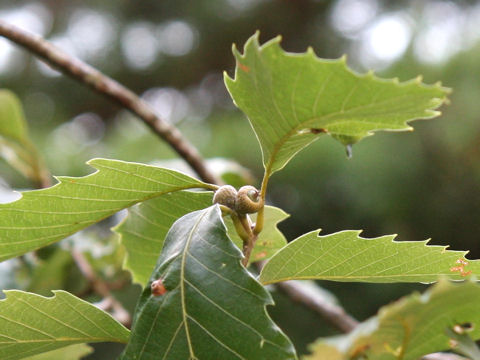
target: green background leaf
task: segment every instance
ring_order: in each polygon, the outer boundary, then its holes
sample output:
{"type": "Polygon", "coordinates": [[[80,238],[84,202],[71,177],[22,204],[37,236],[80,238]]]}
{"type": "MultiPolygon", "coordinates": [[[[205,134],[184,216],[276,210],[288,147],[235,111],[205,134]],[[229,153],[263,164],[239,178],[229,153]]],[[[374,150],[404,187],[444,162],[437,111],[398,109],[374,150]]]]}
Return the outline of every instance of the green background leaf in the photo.
{"type": "Polygon", "coordinates": [[[1,88],[0,93],[0,156],[12,166],[26,177],[36,182],[40,183],[47,173],[42,160],[41,160],[35,147],[29,138],[27,122],[26,122],[20,101],[16,95],[10,91],[1,88]]]}
{"type": "Polygon", "coordinates": [[[139,202],[171,192],[189,188],[210,188],[210,186],[184,174],[171,170],[135,163],[103,159],[93,159],[87,163],[95,168],[97,172],[81,178],[65,177],[58,177],[60,183],[48,189],[24,192],[22,198],[9,204],[0,204],[0,261],[13,257],[52,243],[91,225],[107,217],[124,208],[129,207],[139,202]]]}
{"type": "MultiPolygon", "coordinates": [[[[444,246],[427,245],[427,241],[405,241],[399,242],[393,241],[395,235],[389,235],[377,238],[366,239],[359,236],[361,231],[344,231],[324,236],[318,236],[318,230],[305,234],[288,244],[267,262],[260,275],[260,281],[266,284],[295,279],[317,279],[348,282],[370,282],[381,283],[404,282],[435,282],[441,274],[455,280],[464,279],[459,271],[451,271],[453,267],[462,266],[456,261],[465,258],[467,251],[450,251],[444,246]]],[[[463,266],[464,273],[470,271],[474,274],[480,274],[478,260],[474,260],[463,266]]]]}
{"type": "Polygon", "coordinates": [[[0,359],[5,360],[13,360],[22,358],[73,344],[91,342],[114,342],[127,343],[129,335],[129,331],[105,312],[65,291],[53,291],[54,296],[48,298],[34,294],[15,290],[4,291],[7,298],[0,301],[0,359]]]}
{"type": "MultiPolygon", "coordinates": [[[[264,208],[264,227],[262,231],[259,235],[252,252],[249,261],[251,263],[258,261],[267,260],[287,244],[286,238],[281,231],[277,228],[277,224],[290,216],[279,208],[266,205],[264,208]]],[[[233,222],[230,217],[224,218],[224,219],[228,229],[228,235],[237,246],[242,250],[242,241],[236,232],[233,222]]],[[[253,223],[255,223],[257,217],[257,213],[250,215],[253,223]]]]}
{"type": "Polygon", "coordinates": [[[72,345],[62,348],[32,356],[24,359],[25,360],[79,360],[93,352],[93,348],[85,344],[75,344],[77,345],[72,345]]]}
{"type": "Polygon", "coordinates": [[[210,206],[212,202],[212,193],[198,192],[178,191],[178,192],[166,194],[160,198],[152,199],[132,207],[128,211],[128,216],[117,226],[113,230],[120,235],[122,244],[126,247],[126,256],[124,267],[132,273],[133,281],[138,283],[144,286],[150,277],[162,249],[165,237],[169,229],[177,219],[186,214],[193,211],[203,209],[210,206]]]}
{"type": "Polygon", "coordinates": [[[423,355],[448,349],[449,339],[446,330],[458,324],[471,323],[475,329],[468,334],[475,339],[480,339],[480,313],[478,302],[480,295],[480,285],[470,281],[455,284],[444,280],[435,285],[422,295],[415,293],[392,304],[382,307],[377,316],[372,318],[361,324],[350,334],[343,336],[318,340],[318,344],[312,346],[312,356],[305,356],[305,360],[324,359],[322,352],[326,347],[334,347],[347,358],[351,358],[355,354],[359,356],[364,355],[370,360],[417,360],[423,355]]]}
{"type": "Polygon", "coordinates": [[[226,85],[235,103],[247,116],[260,142],[267,175],[283,168],[290,159],[300,150],[317,139],[320,134],[327,133],[346,145],[353,144],[377,130],[411,130],[406,121],[431,118],[440,114],[433,110],[437,108],[446,100],[447,89],[438,85],[428,86],[421,83],[420,79],[399,83],[397,79],[385,80],[377,78],[371,73],[359,76],[347,68],[345,58],[337,60],[325,60],[317,58],[312,49],[300,54],[287,53],[280,48],[280,36],[260,46],[258,32],[246,42],[243,56],[234,48],[237,65],[234,79],[225,75],[226,85]]]}
{"type": "MultiPolygon", "coordinates": [[[[207,208],[212,204],[213,192],[206,192],[178,191],[178,192],[166,194],[159,198],[148,200],[129,209],[128,216],[113,230],[120,235],[121,240],[127,251],[125,266],[133,275],[133,280],[143,286],[147,283],[162,248],[165,237],[169,229],[178,218],[192,211],[207,208]]],[[[289,216],[279,208],[265,206],[265,228],[260,234],[251,256],[251,261],[257,261],[267,259],[286,244],[286,239],[275,225],[289,216]]],[[[238,247],[242,249],[242,241],[236,232],[230,217],[223,218],[228,228],[229,236],[238,247]]],[[[252,214],[252,221],[256,220],[256,214],[252,214]]]]}
{"type": "Polygon", "coordinates": [[[265,306],[273,303],[269,293],[240,265],[241,253],[228,238],[218,205],[186,215],[177,221],[168,233],[162,253],[158,260],[158,264],[150,279],[150,283],[161,278],[167,291],[163,296],[152,296],[150,288],[146,287],[137,306],[131,338],[122,359],[155,360],[162,354],[163,359],[279,359],[295,359],[293,347],[285,336],[268,317],[265,306]]]}

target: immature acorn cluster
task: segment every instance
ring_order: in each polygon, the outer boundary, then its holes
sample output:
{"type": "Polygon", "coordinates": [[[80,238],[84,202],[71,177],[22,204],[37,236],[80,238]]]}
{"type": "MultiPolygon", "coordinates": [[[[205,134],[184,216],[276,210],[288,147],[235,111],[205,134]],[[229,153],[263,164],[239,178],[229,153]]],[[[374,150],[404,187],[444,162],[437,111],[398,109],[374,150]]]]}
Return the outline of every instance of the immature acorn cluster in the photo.
{"type": "Polygon", "coordinates": [[[259,191],[254,187],[249,185],[241,187],[238,191],[232,186],[228,185],[224,185],[217,190],[213,198],[213,204],[217,203],[225,206],[235,211],[239,214],[245,214],[256,213],[263,207],[264,203],[259,191]]]}

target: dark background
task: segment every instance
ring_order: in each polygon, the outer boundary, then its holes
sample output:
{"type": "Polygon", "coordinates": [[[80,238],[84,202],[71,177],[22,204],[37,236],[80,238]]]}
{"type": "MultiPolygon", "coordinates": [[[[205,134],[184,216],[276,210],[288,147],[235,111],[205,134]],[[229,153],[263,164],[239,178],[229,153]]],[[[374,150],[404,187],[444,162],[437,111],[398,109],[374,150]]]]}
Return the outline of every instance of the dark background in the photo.
{"type": "MultiPolygon", "coordinates": [[[[398,240],[420,240],[432,238],[431,244],[450,245],[452,249],[471,249],[470,258],[480,257],[480,121],[480,3],[476,1],[387,1],[365,0],[313,1],[300,0],[92,1],[17,1],[0,1],[0,18],[42,35],[73,55],[79,57],[130,88],[151,103],[161,116],[178,126],[206,157],[222,157],[234,160],[251,171],[257,183],[262,177],[261,153],[247,120],[233,105],[223,83],[223,71],[233,74],[232,42],[241,48],[248,37],[260,29],[262,42],[280,34],[284,50],[299,52],[311,45],[320,57],[335,58],[347,53],[349,65],[360,73],[373,68],[379,75],[407,80],[422,74],[426,83],[440,81],[453,89],[451,104],[442,108],[443,116],[433,120],[414,122],[415,132],[377,134],[354,146],[352,159],[347,160],[343,147],[326,136],[304,151],[270,180],[269,201],[292,215],[280,226],[289,240],[313,229],[322,228],[324,234],[346,229],[364,229],[363,236],[370,237],[396,233],[398,240]]],[[[25,52],[0,39],[0,87],[13,90],[22,100],[33,138],[54,175],[82,176],[92,171],[84,162],[91,158],[103,157],[142,162],[173,158],[174,154],[131,115],[74,81],[59,75],[25,52]]],[[[361,319],[374,315],[378,307],[425,285],[380,285],[323,283],[352,314],[361,319]]],[[[321,318],[284,298],[281,294],[274,294],[278,305],[269,310],[303,354],[307,344],[319,336],[336,333],[321,318]]],[[[78,234],[102,276],[128,279],[128,275],[119,271],[123,252],[110,232],[97,230],[78,234]]],[[[0,265],[0,285],[31,290],[33,286],[29,278],[38,271],[35,260],[26,265],[14,260],[0,265]]],[[[51,282],[36,292],[65,288],[81,295],[84,290],[69,256],[60,265],[67,270],[61,277],[57,269],[50,269],[51,282]]],[[[12,189],[25,189],[33,186],[0,159],[0,186],[5,198],[12,189]]],[[[139,288],[126,285],[117,294],[131,309],[134,305],[139,288]]],[[[109,344],[99,346],[96,359],[116,358],[109,344]]],[[[43,252],[45,261],[65,251],[61,244],[43,252]]],[[[112,226],[113,219],[102,228],[112,226]]]]}

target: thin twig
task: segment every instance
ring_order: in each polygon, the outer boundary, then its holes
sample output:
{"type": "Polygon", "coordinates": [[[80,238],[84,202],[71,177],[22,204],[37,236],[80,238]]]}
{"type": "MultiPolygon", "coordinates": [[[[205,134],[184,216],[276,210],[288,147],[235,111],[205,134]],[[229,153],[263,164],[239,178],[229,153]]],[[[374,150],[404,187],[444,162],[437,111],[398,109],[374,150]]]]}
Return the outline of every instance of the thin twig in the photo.
{"type": "Polygon", "coordinates": [[[114,298],[110,291],[110,289],[106,283],[98,277],[88,261],[83,254],[83,253],[73,248],[72,252],[72,256],[76,264],[83,275],[91,284],[95,292],[103,297],[103,299],[98,306],[103,309],[113,309],[113,314],[114,318],[127,327],[131,327],[131,317],[128,311],[124,308],[122,304],[114,298]]]}
{"type": "MultiPolygon", "coordinates": [[[[0,34],[38,56],[53,67],[76,80],[90,87],[136,115],[156,134],[168,143],[195,171],[202,180],[215,184],[221,184],[220,180],[206,168],[206,164],[195,147],[186,140],[177,128],[169,124],[157,116],[150,106],[133,92],[89,65],[77,59],[70,56],[41,37],[23,30],[15,26],[0,20],[0,34]]],[[[347,314],[341,307],[329,304],[321,297],[315,295],[305,286],[299,282],[284,282],[276,285],[294,300],[303,304],[327,319],[343,332],[349,332],[356,326],[357,321],[347,314]]],[[[112,308],[123,316],[121,304],[112,297],[108,286],[99,280],[81,253],[73,250],[73,257],[85,277],[91,281],[95,291],[106,298],[107,302],[111,299],[112,308]]]]}
{"type": "Polygon", "coordinates": [[[139,117],[152,131],[168,143],[194,170],[202,180],[212,183],[219,183],[219,179],[207,169],[206,164],[196,148],[185,139],[178,129],[159,117],[149,105],[129,89],[80,60],[70,56],[38,35],[30,33],[0,19],[0,35],[25,48],[30,52],[38,56],[53,67],[76,80],[90,87],[139,117]]]}

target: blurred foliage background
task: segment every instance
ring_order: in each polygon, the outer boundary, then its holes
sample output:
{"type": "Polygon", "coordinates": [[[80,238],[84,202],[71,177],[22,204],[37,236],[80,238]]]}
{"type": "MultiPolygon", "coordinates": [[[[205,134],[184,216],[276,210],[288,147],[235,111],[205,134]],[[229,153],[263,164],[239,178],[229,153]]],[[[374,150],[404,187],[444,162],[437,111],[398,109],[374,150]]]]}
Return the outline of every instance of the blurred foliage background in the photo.
{"type": "MultiPolygon", "coordinates": [[[[431,243],[471,250],[470,258],[480,258],[480,1],[400,1],[358,0],[317,1],[299,0],[54,1],[1,0],[0,18],[43,36],[72,55],[80,58],[127,86],[147,100],[162,117],[178,126],[206,157],[221,157],[234,160],[249,169],[257,185],[262,176],[261,153],[246,118],[235,108],[223,84],[223,70],[231,74],[235,66],[230,46],[235,42],[240,49],[248,37],[260,29],[262,43],[281,33],[285,50],[299,52],[311,45],[320,57],[335,58],[347,53],[349,65],[359,73],[373,68],[379,75],[407,80],[422,74],[426,83],[441,82],[454,90],[441,118],[413,123],[415,133],[379,133],[354,146],[352,159],[347,159],[343,148],[325,136],[294,159],[286,169],[272,177],[269,200],[292,215],[280,226],[289,240],[318,227],[327,233],[347,229],[363,229],[366,237],[397,233],[399,240],[421,240],[432,237],[431,243]]],[[[85,161],[96,156],[148,163],[174,158],[174,153],[128,113],[70,79],[64,77],[5,39],[0,39],[0,86],[14,91],[22,100],[33,138],[53,174],[79,176],[91,172],[85,161]]],[[[110,283],[120,284],[114,294],[132,311],[140,288],[129,285],[129,275],[121,271],[122,249],[108,229],[117,221],[117,217],[30,256],[0,264],[0,288],[20,288],[47,295],[51,289],[65,288],[92,301],[98,300],[73,263],[68,251],[73,246],[83,249],[100,275],[110,283]]],[[[379,306],[425,285],[380,285],[321,283],[359,320],[373,315],[379,306]]],[[[334,330],[315,314],[276,293],[277,306],[269,311],[303,353],[307,344],[322,335],[335,334],[334,330]]],[[[12,189],[29,189],[33,184],[0,160],[0,200],[6,202],[14,199],[12,189]]],[[[122,346],[103,344],[87,359],[113,359],[122,346]]]]}

